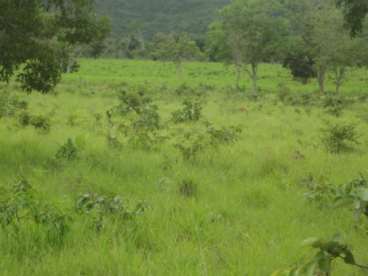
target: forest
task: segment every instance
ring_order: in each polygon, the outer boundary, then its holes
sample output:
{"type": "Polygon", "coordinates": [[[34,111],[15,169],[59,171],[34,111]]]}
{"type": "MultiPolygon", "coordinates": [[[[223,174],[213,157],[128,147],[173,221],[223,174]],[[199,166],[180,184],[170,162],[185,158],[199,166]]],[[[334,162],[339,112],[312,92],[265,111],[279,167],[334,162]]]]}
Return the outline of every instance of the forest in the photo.
{"type": "Polygon", "coordinates": [[[368,276],[368,4],[365,0],[142,0],[136,1],[114,0],[0,0],[0,276],[78,275],[83,276],[164,275],[331,276],[368,276]]]}

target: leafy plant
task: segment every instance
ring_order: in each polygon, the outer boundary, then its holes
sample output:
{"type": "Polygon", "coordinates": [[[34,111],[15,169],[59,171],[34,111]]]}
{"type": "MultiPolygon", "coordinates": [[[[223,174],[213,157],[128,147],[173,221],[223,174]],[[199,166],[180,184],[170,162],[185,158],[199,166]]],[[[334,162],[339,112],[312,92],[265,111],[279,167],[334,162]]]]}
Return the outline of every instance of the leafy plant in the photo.
{"type": "Polygon", "coordinates": [[[326,111],[327,112],[337,117],[341,115],[344,109],[347,105],[347,102],[345,98],[338,94],[334,95],[329,95],[325,97],[324,98],[322,104],[323,107],[326,111]]]}
{"type": "Polygon", "coordinates": [[[363,214],[368,220],[368,181],[363,175],[358,178],[353,180],[345,185],[344,185],[338,189],[337,188],[335,200],[336,206],[342,206],[340,207],[349,206],[354,210],[357,220],[361,220],[360,219],[363,214]]]}
{"type": "Polygon", "coordinates": [[[123,201],[121,197],[117,196],[111,196],[103,195],[92,193],[87,193],[82,195],[77,199],[76,204],[76,211],[81,215],[87,215],[91,220],[92,225],[98,232],[105,228],[106,224],[109,219],[121,221],[125,221],[134,219],[138,215],[145,211],[146,207],[144,203],[137,204],[133,210],[129,210],[128,206],[125,206],[123,201]]]}
{"type": "Polygon", "coordinates": [[[10,92],[6,91],[0,91],[0,118],[2,117],[6,117],[13,116],[16,112],[18,110],[24,110],[26,109],[28,105],[26,101],[20,100],[16,96],[12,95],[11,94],[10,92]]]}
{"type": "Polygon", "coordinates": [[[61,244],[63,241],[65,236],[69,229],[68,220],[69,222],[69,217],[54,206],[38,198],[28,181],[22,178],[14,184],[11,188],[2,193],[0,201],[0,225],[4,231],[10,231],[16,235],[21,235],[23,232],[19,230],[30,224],[34,224],[43,228],[47,235],[47,239],[50,244],[57,245],[61,244]]]}
{"type": "Polygon", "coordinates": [[[197,121],[201,118],[202,110],[202,105],[199,99],[186,99],[183,103],[183,108],[172,113],[172,117],[174,122],[176,123],[189,122],[193,122],[197,121]]]}
{"type": "Polygon", "coordinates": [[[207,148],[209,144],[208,139],[208,137],[203,133],[196,131],[189,131],[183,133],[182,137],[179,138],[179,142],[177,142],[174,146],[179,150],[182,155],[183,159],[187,161],[193,161],[197,158],[198,154],[207,148]]]}
{"type": "Polygon", "coordinates": [[[179,192],[182,196],[190,198],[196,196],[198,192],[198,188],[196,183],[193,180],[189,179],[185,179],[180,183],[179,188],[179,192]]]}
{"type": "Polygon", "coordinates": [[[40,130],[44,132],[49,132],[51,127],[50,121],[47,117],[40,115],[36,116],[32,116],[30,122],[31,125],[35,128],[40,130]]]}
{"type": "Polygon", "coordinates": [[[322,137],[322,141],[327,150],[331,153],[335,153],[336,154],[352,149],[354,146],[359,144],[357,131],[356,126],[350,123],[339,123],[335,124],[330,124],[323,130],[324,136],[322,137]]]}
{"type": "Polygon", "coordinates": [[[239,126],[232,126],[228,127],[216,128],[211,124],[207,124],[207,133],[209,134],[211,142],[212,145],[227,144],[232,144],[236,142],[238,140],[242,130],[239,126]]]}
{"type": "Polygon", "coordinates": [[[67,142],[63,145],[61,146],[57,152],[55,157],[58,159],[62,159],[70,161],[74,160],[78,158],[78,152],[79,152],[78,148],[71,138],[68,138],[67,142]]]}
{"type": "Polygon", "coordinates": [[[336,193],[336,186],[328,182],[324,179],[322,178],[317,180],[316,178],[311,175],[304,179],[303,179],[302,183],[304,187],[306,187],[308,191],[305,193],[305,197],[309,200],[311,201],[318,202],[321,206],[330,205],[330,203],[334,200],[336,193]]]}
{"type": "Polygon", "coordinates": [[[317,251],[314,256],[306,261],[296,265],[289,269],[282,271],[278,271],[272,274],[274,276],[292,276],[296,275],[305,276],[328,276],[332,275],[333,269],[333,265],[338,259],[342,260],[345,264],[353,266],[362,269],[367,270],[368,266],[364,266],[357,263],[353,254],[348,245],[341,242],[338,237],[334,237],[333,239],[329,240],[324,240],[316,238],[312,238],[308,239],[303,242],[304,245],[310,246],[317,251]]]}

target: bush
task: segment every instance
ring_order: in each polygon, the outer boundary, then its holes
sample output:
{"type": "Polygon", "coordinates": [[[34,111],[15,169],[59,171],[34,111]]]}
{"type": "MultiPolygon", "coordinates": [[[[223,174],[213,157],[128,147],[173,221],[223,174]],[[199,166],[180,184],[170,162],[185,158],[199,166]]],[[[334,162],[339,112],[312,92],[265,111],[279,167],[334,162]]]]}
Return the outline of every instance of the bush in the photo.
{"type": "Polygon", "coordinates": [[[202,105],[200,101],[198,99],[194,100],[192,100],[188,99],[183,102],[183,108],[180,110],[173,112],[172,115],[173,121],[176,123],[189,122],[193,122],[197,121],[201,118],[202,110],[202,105]]]}
{"type": "Polygon", "coordinates": [[[78,148],[75,144],[72,139],[69,138],[65,144],[61,146],[57,152],[55,157],[58,159],[62,159],[70,161],[74,160],[78,158],[78,152],[79,152],[78,148]]]}
{"type": "Polygon", "coordinates": [[[294,79],[298,80],[305,84],[307,83],[310,78],[312,78],[316,77],[316,73],[314,69],[314,62],[312,58],[310,58],[308,54],[301,51],[302,52],[294,53],[289,53],[287,57],[285,59],[283,63],[283,66],[290,69],[294,79]]]}
{"type": "Polygon", "coordinates": [[[26,127],[30,125],[31,123],[32,117],[28,112],[24,111],[25,112],[20,113],[18,117],[18,122],[22,127],[26,127]]]}
{"type": "Polygon", "coordinates": [[[45,132],[49,132],[51,128],[51,125],[49,119],[41,115],[37,115],[39,116],[32,116],[30,122],[30,123],[33,127],[37,129],[45,132]]]}
{"type": "MultiPolygon", "coordinates": [[[[55,245],[60,245],[63,241],[65,236],[69,229],[68,220],[69,217],[54,206],[42,199],[38,199],[37,194],[27,180],[22,178],[13,185],[12,187],[1,194],[0,203],[0,224],[3,230],[13,232],[11,233],[17,237],[18,242],[23,239],[19,235],[25,234],[29,228],[30,224],[37,226],[46,234],[48,244],[55,245]]],[[[37,238],[34,243],[38,243],[40,242],[37,238]]]]}
{"type": "Polygon", "coordinates": [[[210,123],[207,127],[207,132],[210,136],[211,144],[217,146],[215,145],[224,144],[232,144],[234,143],[238,140],[242,130],[240,127],[233,126],[227,127],[223,127],[218,129],[213,126],[210,123]]]}
{"type": "Polygon", "coordinates": [[[182,196],[190,198],[195,197],[197,196],[198,190],[197,184],[192,180],[188,179],[186,179],[182,181],[179,186],[179,192],[182,196]]]}
{"type": "Polygon", "coordinates": [[[323,108],[329,113],[335,116],[339,116],[342,114],[343,110],[347,105],[347,100],[343,97],[339,95],[335,94],[331,94],[333,95],[329,95],[324,98],[322,104],[323,108]]]}
{"type": "Polygon", "coordinates": [[[349,123],[341,123],[339,124],[329,124],[323,131],[324,134],[322,138],[323,143],[328,152],[337,154],[346,151],[353,149],[355,146],[359,144],[357,131],[356,126],[349,123]]]}
{"type": "Polygon", "coordinates": [[[24,110],[26,109],[28,105],[26,101],[19,100],[16,96],[12,95],[11,94],[10,92],[6,91],[0,91],[0,118],[2,117],[6,117],[13,116],[17,111],[18,110],[24,110]]]}
{"type": "Polygon", "coordinates": [[[138,203],[134,209],[130,210],[124,203],[120,196],[112,195],[112,196],[96,194],[97,193],[87,193],[82,195],[77,199],[75,207],[78,214],[86,216],[90,223],[93,228],[98,232],[104,229],[108,221],[116,221],[121,222],[128,221],[134,219],[138,215],[144,212],[146,208],[145,203],[138,203]]]}

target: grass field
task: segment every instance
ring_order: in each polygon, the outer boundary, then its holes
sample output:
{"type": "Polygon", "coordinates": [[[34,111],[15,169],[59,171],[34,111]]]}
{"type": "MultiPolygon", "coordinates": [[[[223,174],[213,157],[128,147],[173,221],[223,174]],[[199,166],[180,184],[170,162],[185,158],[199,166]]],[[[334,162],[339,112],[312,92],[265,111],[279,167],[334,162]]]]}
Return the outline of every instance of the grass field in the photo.
{"type": "MultiPolygon", "coordinates": [[[[0,105],[3,115],[0,121],[0,202],[14,203],[19,210],[18,218],[0,208],[2,226],[0,230],[0,274],[5,275],[269,275],[275,270],[285,268],[314,253],[310,248],[301,246],[302,241],[310,237],[330,238],[337,233],[350,245],[359,263],[368,264],[366,218],[358,226],[351,208],[334,208],[306,198],[308,179],[339,186],[368,173],[368,104],[368,73],[363,70],[355,70],[342,88],[342,93],[351,100],[338,118],[327,112],[318,96],[318,104],[294,104],[284,100],[287,95],[298,99],[303,95],[314,95],[317,89],[315,82],[303,85],[293,81],[289,73],[278,65],[262,65],[260,73],[261,98],[248,97],[249,81],[244,77],[244,92],[235,91],[233,72],[220,64],[192,63],[185,65],[183,76],[177,77],[173,65],[142,61],[100,60],[82,60],[80,72],[64,76],[63,81],[52,95],[24,94],[14,84],[2,85],[0,90],[28,103],[27,109],[13,108],[4,95],[0,105]],[[161,124],[152,131],[146,129],[132,130],[130,123],[141,118],[137,114],[115,115],[109,122],[105,112],[118,105],[121,90],[136,93],[143,90],[152,100],[151,105],[157,105],[161,124]],[[337,154],[328,152],[322,141],[327,122],[342,122],[356,127],[359,143],[353,148],[337,154]],[[203,108],[199,121],[173,123],[171,113],[182,108],[182,101],[187,98],[198,100],[203,108]],[[90,201],[97,194],[106,198],[122,197],[124,210],[116,213],[111,206],[93,205],[77,211],[82,195],[90,201]],[[26,116],[46,118],[50,128],[25,120],[26,116]],[[33,189],[10,190],[14,183],[25,183],[26,179],[33,189]],[[215,130],[226,129],[218,138],[209,136],[209,122],[215,130]],[[145,143],[151,138],[150,145],[134,140],[137,132],[145,143]],[[6,224],[6,216],[11,217],[14,222],[6,224]],[[182,152],[189,147],[189,158],[182,152]],[[242,130],[235,134],[230,126],[242,130]],[[38,215],[39,220],[32,219],[35,211],[38,215]],[[72,144],[65,144],[70,137],[72,144]]],[[[368,275],[338,261],[333,275],[368,275]]],[[[330,80],[326,90],[334,91],[330,80]]]]}

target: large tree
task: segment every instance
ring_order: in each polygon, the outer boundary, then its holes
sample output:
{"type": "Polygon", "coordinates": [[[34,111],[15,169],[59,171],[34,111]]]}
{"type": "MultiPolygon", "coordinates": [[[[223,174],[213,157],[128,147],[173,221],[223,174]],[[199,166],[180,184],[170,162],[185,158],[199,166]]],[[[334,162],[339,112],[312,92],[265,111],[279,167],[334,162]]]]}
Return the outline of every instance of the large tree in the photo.
{"type": "Polygon", "coordinates": [[[28,91],[36,90],[45,93],[49,92],[60,81],[61,75],[69,66],[71,56],[75,47],[95,42],[102,39],[106,36],[108,28],[106,19],[97,17],[95,13],[93,0],[0,0],[0,81],[9,81],[13,75],[17,75],[17,80],[21,82],[22,88],[28,91]]]}

